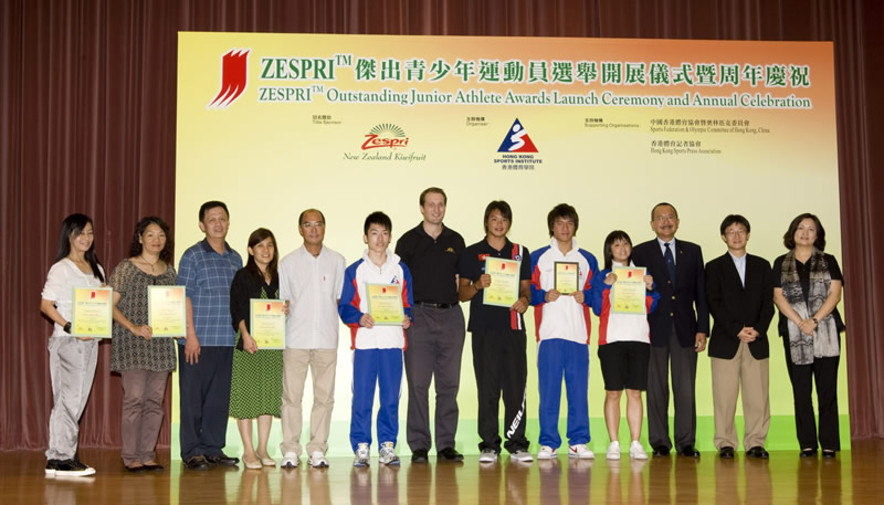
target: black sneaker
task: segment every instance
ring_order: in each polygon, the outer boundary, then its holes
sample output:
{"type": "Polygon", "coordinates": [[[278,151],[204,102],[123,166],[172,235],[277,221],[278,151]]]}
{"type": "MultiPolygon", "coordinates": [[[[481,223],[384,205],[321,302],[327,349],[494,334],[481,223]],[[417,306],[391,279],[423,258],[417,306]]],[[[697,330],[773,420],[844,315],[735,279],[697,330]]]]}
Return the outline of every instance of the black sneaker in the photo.
{"type": "Polygon", "coordinates": [[[76,458],[72,459],[58,461],[55,466],[55,476],[59,477],[66,476],[88,476],[93,475],[96,473],[95,469],[84,464],[76,458]]]}
{"type": "Polygon", "coordinates": [[[52,459],[48,459],[45,469],[45,476],[55,476],[59,461],[61,460],[52,459]]]}
{"type": "Polygon", "coordinates": [[[463,459],[463,455],[458,452],[453,448],[448,447],[437,452],[437,460],[448,462],[462,462],[464,458],[463,459]]]}

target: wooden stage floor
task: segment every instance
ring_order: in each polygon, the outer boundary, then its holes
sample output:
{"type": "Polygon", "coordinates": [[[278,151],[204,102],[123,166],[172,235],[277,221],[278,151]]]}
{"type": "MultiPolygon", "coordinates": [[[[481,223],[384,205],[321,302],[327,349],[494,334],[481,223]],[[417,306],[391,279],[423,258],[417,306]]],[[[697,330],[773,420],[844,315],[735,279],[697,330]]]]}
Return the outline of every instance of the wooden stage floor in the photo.
{"type": "Polygon", "coordinates": [[[214,469],[204,472],[182,471],[179,461],[169,464],[168,449],[158,459],[168,466],[163,473],[133,474],[124,471],[117,450],[82,449],[80,458],[97,468],[97,475],[90,478],[45,478],[41,452],[0,452],[0,505],[31,504],[59,505],[78,504],[180,504],[185,505],[268,504],[315,505],[351,503],[356,504],[579,504],[602,503],[626,504],[743,503],[819,503],[824,505],[879,503],[884,495],[884,440],[854,442],[853,450],[839,454],[836,460],[798,458],[798,451],[772,453],[769,461],[746,460],[740,453],[735,460],[722,461],[712,452],[703,453],[699,461],[673,456],[637,463],[627,459],[610,463],[602,457],[593,461],[570,461],[561,455],[558,460],[528,464],[511,463],[505,455],[497,464],[478,464],[476,456],[468,456],[464,464],[436,463],[431,454],[431,464],[413,465],[405,458],[400,467],[379,467],[374,456],[368,469],[354,469],[349,458],[331,459],[329,469],[313,470],[303,465],[294,471],[271,468],[262,470],[214,469]]]}

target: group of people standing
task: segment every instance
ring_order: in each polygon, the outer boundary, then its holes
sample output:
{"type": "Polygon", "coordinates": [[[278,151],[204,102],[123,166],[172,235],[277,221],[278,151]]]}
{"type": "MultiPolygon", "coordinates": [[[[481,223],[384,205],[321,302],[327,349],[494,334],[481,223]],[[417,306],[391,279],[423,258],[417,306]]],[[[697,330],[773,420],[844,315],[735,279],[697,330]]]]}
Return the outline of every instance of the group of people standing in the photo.
{"type": "Polygon", "coordinates": [[[701,247],[675,237],[680,222],[674,205],[661,202],[652,208],[650,225],[657,237],[634,247],[628,233],[615,229],[605,240],[603,266],[575,240],[580,221],[575,207],[560,203],[547,214],[550,243],[532,252],[507,238],[514,215],[506,201],[489,202],[484,215],[485,238],[467,247],[461,235],[443,224],[448,199],[442,188],[430,187],[419,195],[420,223],[403,234],[391,250],[392,222],[386,214],[375,211],[364,220],[364,256],[346,268],[343,256],[323,245],[326,220],[317,208],[303,211],[297,221],[303,245],[280,260],[274,233],[260,227],[249,236],[247,264],[226,241],[230,215],[224,202],[208,201],[199,209],[199,226],[206,238],[185,251],[175,271],[168,224],[153,216],[137,223],[129,253],[107,279],[93,248],[93,221],[83,214],[71,215],[63,222],[56,259],[43,289],[41,309],[55,324],[49,345],[53,400],[46,474],[90,475],[96,472],[77,457],[78,423],[90,391],[97,358],[97,340],[70,337],[72,287],[111,285],[114,289],[112,370],[121,373],[124,396],[121,420],[125,469],[135,472],[163,470],[154,457],[168,375],[176,366],[176,340],[153,337],[148,321],[148,285],[185,285],[187,334],[177,342],[180,400],[180,448],[184,467],[192,471],[240,463],[223,452],[228,416],[235,416],[243,442],[243,464],[248,468],[277,465],[267,447],[272,417],[282,417],[282,467],[297,468],[304,448],[310,467],[327,467],[326,451],[334,397],[339,319],[350,328],[353,369],[350,439],[356,466],[369,465],[375,388],[379,389],[380,406],[377,415],[378,457],[381,464],[397,464],[398,407],[403,371],[409,386],[406,437],[413,464],[427,463],[433,446],[438,461],[463,461],[455,446],[461,359],[466,330],[470,330],[478,398],[479,462],[494,463],[504,447],[514,461],[533,462],[526,433],[527,338],[523,314],[533,305],[536,330],[540,428],[537,459],[555,459],[562,440],[558,427],[562,380],[566,385],[568,456],[591,459],[588,407],[590,310],[599,318],[598,352],[606,393],[604,413],[610,441],[606,458],[620,459],[619,430],[622,392],[626,390],[630,459],[648,459],[641,440],[642,391],[647,391],[648,441],[655,457],[677,454],[697,458],[695,385],[698,354],[710,345],[716,446],[722,458],[733,458],[738,444],[734,423],[737,396],[742,396],[746,430],[742,443],[748,457],[768,458],[764,445],[770,418],[767,331],[776,304],[795,404],[795,416],[801,455],[833,457],[840,448],[836,386],[843,323],[836,307],[841,297],[842,274],[835,258],[825,253],[825,232],[816,215],[796,216],[783,238],[787,252],[773,263],[746,252],[751,226],[742,215],[727,215],[719,230],[728,252],[704,265],[701,247]],[[280,299],[286,302],[285,350],[260,349],[250,333],[249,299],[280,299]],[[616,266],[646,266],[644,315],[611,310],[616,266]],[[519,266],[518,300],[508,308],[483,303],[482,293],[493,281],[485,266],[488,257],[515,261],[519,266]],[[368,308],[367,284],[398,284],[404,315],[401,326],[376,324],[368,308]],[[301,445],[303,391],[308,370],[312,376],[313,399],[306,447],[301,445]],[[578,289],[566,294],[557,290],[556,264],[576,265],[578,289]],[[811,396],[813,380],[818,385],[819,433],[815,422],[811,396]],[[675,414],[672,439],[669,430],[670,375],[675,414]],[[429,389],[435,386],[435,418],[431,432],[429,389]],[[466,326],[459,302],[470,301],[470,317],[466,326]],[[504,430],[500,431],[499,404],[504,400],[504,430]],[[257,423],[258,441],[253,443],[253,420],[257,423]]]}

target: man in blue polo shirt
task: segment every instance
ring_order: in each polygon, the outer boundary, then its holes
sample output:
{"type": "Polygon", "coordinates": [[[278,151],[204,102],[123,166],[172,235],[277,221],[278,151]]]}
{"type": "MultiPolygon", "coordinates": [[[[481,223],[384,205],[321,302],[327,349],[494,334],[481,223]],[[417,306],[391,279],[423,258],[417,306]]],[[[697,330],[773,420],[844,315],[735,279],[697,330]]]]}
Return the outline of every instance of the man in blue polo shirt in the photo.
{"type": "Polygon", "coordinates": [[[231,320],[229,296],[231,283],[235,274],[242,266],[242,258],[225,241],[229,226],[229,213],[224,202],[210,201],[202,205],[199,212],[199,227],[206,237],[186,250],[179,263],[178,284],[186,287],[187,305],[187,321],[186,338],[179,343],[180,434],[181,456],[185,469],[206,470],[210,465],[235,466],[239,459],[226,456],[223,452],[228,418],[233,350],[235,337],[231,320]]]}

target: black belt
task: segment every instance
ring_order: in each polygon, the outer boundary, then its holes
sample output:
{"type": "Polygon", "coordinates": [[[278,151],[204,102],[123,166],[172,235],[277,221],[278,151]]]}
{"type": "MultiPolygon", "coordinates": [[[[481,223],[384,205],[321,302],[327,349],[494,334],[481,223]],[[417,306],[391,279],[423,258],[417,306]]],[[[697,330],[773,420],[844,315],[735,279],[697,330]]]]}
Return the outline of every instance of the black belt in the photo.
{"type": "Polygon", "coordinates": [[[438,309],[448,309],[453,307],[457,304],[447,303],[443,303],[421,302],[415,302],[416,304],[424,307],[428,307],[438,309]]]}

